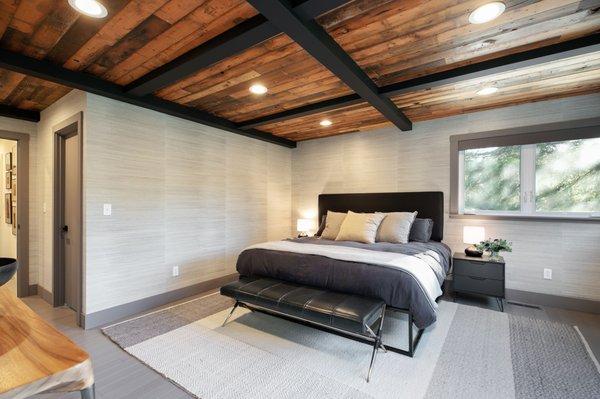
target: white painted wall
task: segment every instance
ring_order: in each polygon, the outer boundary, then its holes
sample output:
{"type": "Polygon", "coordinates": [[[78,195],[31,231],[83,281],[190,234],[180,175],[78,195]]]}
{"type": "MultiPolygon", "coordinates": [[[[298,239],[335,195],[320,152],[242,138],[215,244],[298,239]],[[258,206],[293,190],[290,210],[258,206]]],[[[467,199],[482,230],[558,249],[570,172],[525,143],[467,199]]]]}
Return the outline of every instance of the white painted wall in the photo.
{"type": "Polygon", "coordinates": [[[31,203],[39,219],[34,246],[38,243],[40,285],[48,291],[52,291],[53,126],[80,111],[84,111],[84,268],[85,272],[84,313],[90,313],[223,276],[234,272],[237,255],[245,246],[261,241],[286,237],[291,229],[291,153],[289,149],[239,136],[148,110],[79,91],[73,91],[42,112],[38,130],[37,182],[31,203]],[[112,216],[102,216],[103,203],[112,203],[112,216]],[[172,266],[179,266],[180,277],[172,277],[172,266]]]}
{"type": "MultiPolygon", "coordinates": [[[[30,135],[30,163],[29,167],[31,175],[35,173],[36,141],[37,124],[33,122],[29,122],[5,117],[0,117],[0,130],[18,133],[22,133],[30,135]]],[[[37,284],[38,278],[38,264],[35,249],[30,245],[30,250],[29,281],[30,285],[37,284]]],[[[35,210],[30,207],[30,243],[34,240],[37,223],[36,214],[35,210]]],[[[30,185],[30,195],[35,186],[35,179],[30,175],[29,187],[30,185]]],[[[13,229],[8,225],[4,225],[4,211],[2,211],[2,227],[13,229]]],[[[2,171],[4,171],[4,160],[2,157],[2,171]]],[[[4,187],[4,175],[2,175],[2,187],[4,187]]],[[[5,197],[2,194],[2,203],[5,197]]],[[[7,151],[0,150],[3,154],[7,151]]],[[[12,230],[10,230],[11,234],[12,237],[12,230]]]]}
{"type": "MultiPolygon", "coordinates": [[[[78,90],[74,90],[41,112],[41,118],[37,128],[36,152],[34,157],[30,154],[31,163],[35,166],[34,172],[30,171],[30,207],[35,218],[35,224],[30,221],[30,252],[36,256],[29,262],[38,264],[38,283],[42,288],[51,293],[52,287],[53,239],[52,233],[53,221],[54,141],[53,127],[76,114],[86,110],[86,93],[78,90]]],[[[84,130],[87,124],[84,116],[84,130]]]]}
{"type": "Polygon", "coordinates": [[[291,151],[286,148],[247,138],[94,95],[88,94],[84,136],[84,157],[86,269],[86,314],[233,273],[237,256],[245,246],[269,239],[279,239],[288,236],[291,229],[291,151]],[[102,216],[103,203],[112,203],[112,216],[102,216]],[[179,266],[180,277],[172,277],[172,266],[179,266]]]}
{"type": "MultiPolygon", "coordinates": [[[[16,141],[0,139],[0,146],[1,170],[0,197],[1,201],[0,210],[0,257],[16,258],[17,250],[17,243],[16,236],[12,234],[12,224],[7,224],[5,221],[5,203],[4,199],[6,193],[11,193],[13,190],[5,188],[5,177],[4,158],[5,154],[12,152],[16,153],[16,141]]],[[[5,285],[16,295],[17,291],[16,280],[16,275],[5,285]]]]}
{"type": "Polygon", "coordinates": [[[495,221],[480,221],[448,218],[449,173],[449,139],[451,135],[587,118],[600,116],[600,94],[535,103],[417,123],[411,132],[401,132],[394,128],[385,128],[374,131],[300,142],[292,157],[293,179],[293,221],[300,217],[315,217],[317,210],[317,196],[321,193],[377,192],[396,191],[444,191],[446,215],[444,241],[456,251],[462,251],[466,245],[462,243],[462,225],[484,225],[488,236],[506,238],[514,243],[513,253],[506,254],[507,266],[507,288],[600,301],[600,223],[590,223],[495,221]],[[543,267],[553,268],[553,280],[542,280],[543,267]]]}

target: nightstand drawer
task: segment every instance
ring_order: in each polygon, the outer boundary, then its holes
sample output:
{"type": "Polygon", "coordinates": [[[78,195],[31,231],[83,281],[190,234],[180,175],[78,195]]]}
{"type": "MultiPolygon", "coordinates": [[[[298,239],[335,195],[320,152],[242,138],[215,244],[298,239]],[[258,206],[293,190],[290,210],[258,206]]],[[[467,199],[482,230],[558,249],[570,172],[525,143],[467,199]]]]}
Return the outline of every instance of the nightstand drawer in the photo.
{"type": "Polygon", "coordinates": [[[504,280],[504,264],[458,259],[454,259],[453,267],[454,275],[471,276],[499,280],[504,280]]]}
{"type": "Polygon", "coordinates": [[[457,275],[455,273],[453,282],[455,291],[460,291],[476,293],[500,297],[504,297],[504,280],[497,280],[486,278],[469,276],[457,275]]]}

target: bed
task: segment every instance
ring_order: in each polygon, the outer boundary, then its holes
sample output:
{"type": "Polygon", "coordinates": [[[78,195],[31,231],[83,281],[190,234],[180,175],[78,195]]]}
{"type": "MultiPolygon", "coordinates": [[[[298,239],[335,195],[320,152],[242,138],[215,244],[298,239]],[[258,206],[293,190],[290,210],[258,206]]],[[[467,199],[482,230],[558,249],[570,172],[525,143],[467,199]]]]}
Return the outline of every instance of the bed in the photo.
{"type": "Polygon", "coordinates": [[[420,330],[436,322],[437,312],[436,300],[442,293],[441,287],[450,267],[451,250],[441,242],[443,235],[443,192],[412,192],[408,193],[332,194],[319,195],[319,221],[328,210],[338,212],[389,212],[418,211],[418,218],[429,218],[435,221],[430,242],[410,242],[406,244],[374,243],[368,244],[345,241],[326,240],[314,237],[259,244],[248,248],[241,253],[237,262],[237,270],[241,276],[252,277],[260,276],[351,294],[381,299],[391,308],[407,310],[420,330]]]}

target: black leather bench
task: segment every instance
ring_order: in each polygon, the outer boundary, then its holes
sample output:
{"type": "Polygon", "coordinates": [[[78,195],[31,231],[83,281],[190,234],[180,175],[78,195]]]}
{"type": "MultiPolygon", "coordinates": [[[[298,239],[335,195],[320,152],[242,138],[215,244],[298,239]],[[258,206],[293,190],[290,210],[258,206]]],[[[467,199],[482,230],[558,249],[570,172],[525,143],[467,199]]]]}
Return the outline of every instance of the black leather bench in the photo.
{"type": "Polygon", "coordinates": [[[368,382],[378,347],[386,351],[381,338],[386,305],[380,300],[309,287],[274,279],[256,277],[254,278],[240,278],[240,280],[221,287],[221,294],[232,298],[237,301],[222,325],[225,325],[237,307],[240,306],[312,325],[327,330],[373,344],[373,351],[367,377],[368,382]]]}

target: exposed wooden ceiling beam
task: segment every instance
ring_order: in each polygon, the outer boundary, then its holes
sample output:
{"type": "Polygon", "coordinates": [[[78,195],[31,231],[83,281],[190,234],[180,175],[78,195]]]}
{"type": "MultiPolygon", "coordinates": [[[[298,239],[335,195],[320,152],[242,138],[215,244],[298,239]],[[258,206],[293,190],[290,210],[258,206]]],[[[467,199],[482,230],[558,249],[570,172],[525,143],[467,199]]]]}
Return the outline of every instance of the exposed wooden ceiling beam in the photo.
{"type": "Polygon", "coordinates": [[[402,130],[409,130],[413,127],[411,122],[396,106],[390,99],[380,94],[379,89],[371,79],[326,31],[313,19],[308,19],[295,12],[288,0],[248,0],[248,2],[322,64],[335,74],[338,78],[381,113],[384,117],[402,130]]]}
{"type": "MultiPolygon", "coordinates": [[[[456,83],[537,65],[569,58],[584,54],[600,51],[600,33],[588,36],[501,57],[456,68],[446,71],[432,74],[385,86],[379,88],[379,93],[387,97],[394,97],[409,92],[433,89],[444,85],[456,83]]],[[[240,129],[248,129],[271,123],[283,121],[353,105],[359,102],[354,95],[350,95],[319,102],[242,122],[237,125],[240,129]]]]}
{"type": "Polygon", "coordinates": [[[35,122],[39,122],[40,118],[40,112],[33,110],[25,110],[2,104],[0,104],[0,116],[8,117],[28,121],[35,122]]]}
{"type": "MultiPolygon", "coordinates": [[[[132,94],[140,96],[149,94],[176,82],[200,70],[239,53],[274,37],[283,31],[260,14],[239,24],[233,28],[219,35],[145,75],[126,86],[126,91],[132,94]]],[[[350,0],[307,0],[294,7],[294,11],[307,18],[313,19],[348,2],[350,0]]]]}
{"type": "Polygon", "coordinates": [[[476,63],[437,73],[381,87],[379,92],[388,97],[394,97],[409,92],[431,89],[445,85],[481,78],[542,64],[561,60],[577,56],[600,51],[600,34],[592,35],[555,44],[476,63]]]}
{"type": "Polygon", "coordinates": [[[86,73],[69,70],[45,60],[39,60],[6,50],[0,49],[0,67],[9,70],[56,83],[145,108],[227,131],[233,133],[292,148],[296,147],[296,142],[264,132],[253,129],[245,130],[239,129],[234,122],[194,108],[184,106],[149,95],[140,97],[125,92],[121,86],[86,73]]]}

